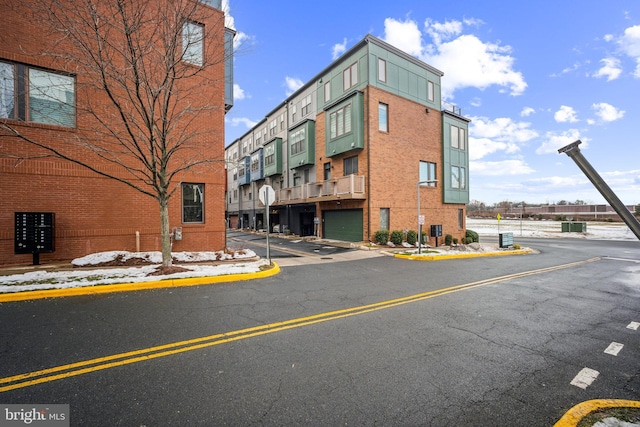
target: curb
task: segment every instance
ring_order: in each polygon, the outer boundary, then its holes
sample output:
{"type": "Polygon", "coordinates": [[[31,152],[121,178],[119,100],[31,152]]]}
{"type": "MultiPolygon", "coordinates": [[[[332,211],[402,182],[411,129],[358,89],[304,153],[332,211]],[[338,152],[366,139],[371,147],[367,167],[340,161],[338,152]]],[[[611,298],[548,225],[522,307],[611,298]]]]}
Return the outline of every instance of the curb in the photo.
{"type": "Polygon", "coordinates": [[[115,284],[109,285],[97,285],[71,288],[7,293],[0,294],[0,303],[22,301],[38,299],[64,297],[86,295],[94,295],[107,293],[124,292],[166,288],[194,286],[209,284],[213,284],[264,278],[276,275],[280,272],[280,268],[277,263],[273,262],[273,266],[270,269],[253,273],[232,274],[226,275],[176,279],[169,279],[145,282],[115,284]]]}
{"type": "Polygon", "coordinates": [[[420,255],[412,255],[394,254],[394,257],[402,259],[422,261],[433,261],[449,259],[456,259],[469,258],[498,256],[519,255],[530,254],[534,252],[530,249],[523,249],[521,250],[499,252],[479,253],[464,253],[452,255],[428,255],[424,256],[420,255]]]}
{"type": "Polygon", "coordinates": [[[583,417],[584,417],[590,413],[601,409],[614,408],[640,408],[640,401],[636,401],[616,399],[597,399],[583,402],[574,406],[568,411],[562,417],[553,427],[576,427],[583,417]]]}

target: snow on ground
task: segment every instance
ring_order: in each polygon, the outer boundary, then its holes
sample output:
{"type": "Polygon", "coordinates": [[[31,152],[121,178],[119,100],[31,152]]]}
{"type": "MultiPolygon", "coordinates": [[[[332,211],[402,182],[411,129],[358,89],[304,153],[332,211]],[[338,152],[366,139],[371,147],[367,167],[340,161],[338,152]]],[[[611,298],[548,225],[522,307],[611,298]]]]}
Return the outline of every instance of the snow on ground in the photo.
{"type": "Polygon", "coordinates": [[[195,252],[173,253],[177,265],[190,271],[181,272],[168,275],[156,275],[150,276],[162,262],[161,252],[148,252],[134,253],[118,251],[97,253],[73,260],[72,264],[77,267],[87,267],[113,261],[119,258],[123,260],[139,258],[155,264],[133,267],[123,267],[84,269],[79,269],[52,271],[41,270],[5,276],[0,276],[0,293],[17,292],[50,289],[57,289],[121,283],[133,283],[171,279],[215,276],[258,272],[262,266],[268,264],[267,260],[247,261],[256,257],[255,252],[247,249],[231,254],[223,252],[195,252]],[[222,259],[228,262],[216,265],[198,264],[180,264],[186,262],[198,262],[203,263],[216,261],[222,259]],[[235,263],[228,261],[239,260],[235,263]]]}
{"type": "Polygon", "coordinates": [[[497,219],[483,219],[467,218],[467,228],[477,232],[481,236],[498,236],[499,233],[512,232],[514,237],[566,238],[576,238],[600,240],[638,240],[636,236],[626,224],[622,223],[596,222],[586,222],[586,233],[568,232],[562,232],[562,222],[558,221],[543,221],[523,219],[522,222],[516,219],[502,220],[498,223],[497,219]]]}

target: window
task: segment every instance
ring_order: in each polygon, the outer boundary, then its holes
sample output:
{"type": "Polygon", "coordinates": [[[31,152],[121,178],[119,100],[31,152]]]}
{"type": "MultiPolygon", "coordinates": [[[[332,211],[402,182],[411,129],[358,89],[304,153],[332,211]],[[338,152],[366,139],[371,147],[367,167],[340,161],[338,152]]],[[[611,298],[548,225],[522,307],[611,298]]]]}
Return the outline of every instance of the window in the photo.
{"type": "Polygon", "coordinates": [[[386,132],[388,132],[388,105],[383,103],[379,103],[378,114],[379,112],[379,131],[386,132]]]}
{"type": "Polygon", "coordinates": [[[256,156],[252,158],[250,169],[251,167],[251,172],[254,173],[259,171],[259,158],[256,156]]]}
{"type": "Polygon", "coordinates": [[[328,82],[326,82],[324,86],[324,102],[327,103],[331,98],[331,88],[330,81],[328,82]]]}
{"type": "Polygon", "coordinates": [[[203,66],[203,44],[204,26],[202,25],[191,22],[186,22],[183,26],[182,32],[183,54],[183,60],[188,63],[199,66],[203,66]]]}
{"type": "Polygon", "coordinates": [[[69,127],[75,127],[75,78],[71,76],[50,72],[21,65],[4,62],[0,62],[0,118],[5,118],[30,122],[69,127]]]}
{"type": "Polygon", "coordinates": [[[348,68],[343,71],[343,90],[345,91],[354,86],[358,84],[357,76],[358,72],[357,61],[348,68]]]}
{"type": "Polygon", "coordinates": [[[291,156],[305,151],[305,141],[306,133],[304,128],[303,128],[291,134],[291,140],[290,144],[291,148],[291,156]]]}
{"type": "Polygon", "coordinates": [[[331,163],[329,162],[325,163],[324,163],[323,167],[324,173],[324,180],[328,180],[331,179],[331,163]]]}
{"type": "Polygon", "coordinates": [[[297,105],[294,105],[291,110],[292,116],[292,122],[295,122],[296,120],[297,109],[297,105]]]}
{"type": "MultiPolygon", "coordinates": [[[[420,168],[419,172],[420,174],[419,178],[420,182],[429,181],[436,181],[436,163],[420,161],[420,168]]],[[[423,185],[432,187],[436,187],[437,182],[432,182],[427,184],[423,184],[423,185]]]]}
{"type": "Polygon", "coordinates": [[[451,147],[456,149],[465,150],[466,146],[466,129],[451,125],[450,135],[451,143],[451,147]]]}
{"type": "Polygon", "coordinates": [[[309,169],[305,169],[303,172],[304,182],[306,184],[310,182],[310,174],[309,169]]]}
{"type": "Polygon", "coordinates": [[[434,84],[432,81],[428,81],[427,84],[427,88],[428,100],[433,102],[434,100],[434,84]]]}
{"type": "Polygon", "coordinates": [[[309,114],[311,105],[311,95],[309,95],[303,99],[302,102],[301,110],[301,114],[303,117],[309,114]]]}
{"type": "Polygon", "coordinates": [[[389,230],[390,224],[389,217],[390,219],[390,208],[380,208],[380,230],[389,230]]]}
{"type": "Polygon", "coordinates": [[[349,157],[344,159],[344,176],[345,176],[358,173],[358,157],[356,156],[352,156],[354,157],[349,157]]]}
{"type": "Polygon", "coordinates": [[[466,170],[464,167],[456,166],[451,166],[451,184],[452,188],[459,189],[466,189],[466,170]]]}
{"type": "Polygon", "coordinates": [[[378,80],[382,82],[386,82],[387,81],[386,76],[386,61],[380,58],[378,58],[378,80]]]}
{"type": "Polygon", "coordinates": [[[271,121],[269,125],[269,134],[270,136],[274,136],[276,134],[277,130],[277,120],[275,119],[271,121]]]}
{"type": "Polygon", "coordinates": [[[351,132],[351,104],[350,104],[330,114],[330,138],[333,139],[341,136],[347,133],[351,132]]]}
{"type": "Polygon", "coordinates": [[[275,145],[271,145],[265,148],[264,157],[264,163],[265,167],[268,166],[275,164],[275,145]]]}
{"type": "Polygon", "coordinates": [[[8,118],[12,119],[16,118],[15,115],[15,75],[14,66],[8,63],[0,62],[0,118],[8,118]]]}
{"type": "Polygon", "coordinates": [[[204,218],[203,214],[204,206],[204,184],[183,183],[182,186],[183,214],[183,223],[202,223],[204,218]]]}
{"type": "Polygon", "coordinates": [[[460,229],[464,228],[464,221],[465,217],[464,213],[464,209],[458,209],[458,225],[460,229]]]}

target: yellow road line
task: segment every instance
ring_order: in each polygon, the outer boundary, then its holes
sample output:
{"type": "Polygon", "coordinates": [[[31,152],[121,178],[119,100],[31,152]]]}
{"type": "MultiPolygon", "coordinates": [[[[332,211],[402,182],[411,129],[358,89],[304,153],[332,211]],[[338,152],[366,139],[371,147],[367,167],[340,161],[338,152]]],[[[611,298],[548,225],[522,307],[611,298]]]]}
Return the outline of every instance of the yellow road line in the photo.
{"type": "Polygon", "coordinates": [[[327,312],[305,317],[293,319],[187,340],[107,356],[54,367],[46,369],[0,378],[0,384],[7,384],[0,387],[0,393],[16,389],[111,368],[167,356],[267,334],[367,313],[449,294],[514,279],[572,267],[602,259],[598,257],[587,260],[519,273],[499,277],[440,289],[370,304],[327,312]]]}

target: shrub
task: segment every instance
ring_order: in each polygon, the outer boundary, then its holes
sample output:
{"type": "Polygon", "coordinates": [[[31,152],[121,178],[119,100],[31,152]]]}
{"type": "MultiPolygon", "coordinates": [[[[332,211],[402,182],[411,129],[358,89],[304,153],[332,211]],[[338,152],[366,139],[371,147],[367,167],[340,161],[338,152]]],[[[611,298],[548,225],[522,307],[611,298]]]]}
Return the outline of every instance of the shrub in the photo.
{"type": "Polygon", "coordinates": [[[462,240],[464,244],[468,244],[473,243],[473,239],[470,237],[464,237],[466,238],[462,238],[464,239],[462,240]]]}
{"type": "Polygon", "coordinates": [[[403,231],[399,230],[395,230],[391,232],[391,234],[390,239],[392,243],[398,245],[402,244],[404,236],[404,235],[403,231]]]}
{"type": "Polygon", "coordinates": [[[458,244],[458,238],[455,238],[455,236],[452,240],[453,244],[456,245],[458,244]]]}
{"type": "Polygon", "coordinates": [[[514,250],[518,250],[522,248],[521,247],[519,244],[515,244],[512,246],[514,250]]]}
{"type": "Polygon", "coordinates": [[[452,243],[453,238],[452,235],[448,234],[445,235],[445,241],[444,239],[445,245],[450,246],[452,243]]]}
{"type": "Polygon", "coordinates": [[[387,230],[379,230],[375,232],[374,237],[376,243],[378,244],[385,245],[389,240],[389,231],[387,230]]]}
{"type": "Polygon", "coordinates": [[[466,231],[465,238],[466,236],[467,240],[470,239],[472,240],[468,243],[476,242],[479,242],[479,237],[478,233],[472,230],[467,229],[466,231]]]}
{"type": "Polygon", "coordinates": [[[427,243],[427,234],[424,230],[422,233],[421,231],[421,244],[424,245],[427,243]]]}
{"type": "Polygon", "coordinates": [[[407,239],[406,239],[408,244],[413,245],[417,242],[417,232],[414,230],[409,230],[407,233],[407,239]]]}

